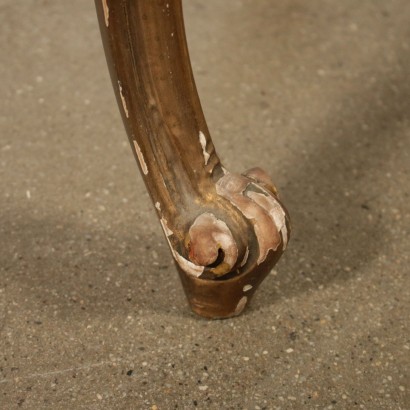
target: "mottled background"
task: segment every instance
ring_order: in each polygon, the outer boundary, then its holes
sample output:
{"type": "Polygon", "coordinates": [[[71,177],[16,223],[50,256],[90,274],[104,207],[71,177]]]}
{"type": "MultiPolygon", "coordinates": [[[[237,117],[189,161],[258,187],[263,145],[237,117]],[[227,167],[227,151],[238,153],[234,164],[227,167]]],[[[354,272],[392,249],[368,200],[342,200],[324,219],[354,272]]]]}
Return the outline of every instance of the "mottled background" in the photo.
{"type": "Polygon", "coordinates": [[[410,2],[406,0],[223,0],[186,0],[184,4],[189,45],[199,92],[216,147],[227,168],[239,172],[259,164],[271,173],[291,214],[294,228],[289,249],[258,292],[249,310],[238,319],[208,322],[193,315],[189,310],[165,240],[128,145],[110,84],[92,0],[0,0],[1,94],[0,135],[0,408],[5,409],[299,409],[410,409],[409,357],[410,141],[410,2]]]}

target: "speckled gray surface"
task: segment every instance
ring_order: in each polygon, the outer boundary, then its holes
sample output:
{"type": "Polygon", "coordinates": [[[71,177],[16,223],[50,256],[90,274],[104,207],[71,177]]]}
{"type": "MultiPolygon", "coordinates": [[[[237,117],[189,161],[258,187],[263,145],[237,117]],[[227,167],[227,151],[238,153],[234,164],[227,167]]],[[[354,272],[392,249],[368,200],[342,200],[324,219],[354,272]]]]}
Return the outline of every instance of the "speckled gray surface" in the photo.
{"type": "Polygon", "coordinates": [[[0,409],[303,409],[410,409],[409,351],[410,105],[410,3],[406,0],[337,0],[273,2],[269,0],[185,0],[188,37],[198,88],[216,146],[227,167],[238,172],[259,164],[271,173],[293,218],[293,238],[283,259],[262,286],[246,314],[230,321],[205,321],[189,312],[171,257],[128,146],[109,80],[92,1],[0,0],[1,23],[0,202],[0,409]]]}

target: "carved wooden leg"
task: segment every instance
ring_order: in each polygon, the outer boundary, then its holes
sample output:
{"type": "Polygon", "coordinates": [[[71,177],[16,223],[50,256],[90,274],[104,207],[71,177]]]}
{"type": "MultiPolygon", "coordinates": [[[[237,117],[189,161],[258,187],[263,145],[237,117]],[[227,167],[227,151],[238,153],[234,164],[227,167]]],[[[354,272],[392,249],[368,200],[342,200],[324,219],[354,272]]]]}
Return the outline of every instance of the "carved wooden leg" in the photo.
{"type": "Polygon", "coordinates": [[[114,89],[131,146],[156,209],[191,307],[197,314],[210,318],[224,318],[240,314],[261,282],[280,257],[289,239],[290,228],[288,214],[278,199],[275,187],[264,171],[256,167],[241,175],[228,172],[221,164],[209,134],[196,89],[187,48],[180,0],[95,0],[104,47],[114,89]]]}

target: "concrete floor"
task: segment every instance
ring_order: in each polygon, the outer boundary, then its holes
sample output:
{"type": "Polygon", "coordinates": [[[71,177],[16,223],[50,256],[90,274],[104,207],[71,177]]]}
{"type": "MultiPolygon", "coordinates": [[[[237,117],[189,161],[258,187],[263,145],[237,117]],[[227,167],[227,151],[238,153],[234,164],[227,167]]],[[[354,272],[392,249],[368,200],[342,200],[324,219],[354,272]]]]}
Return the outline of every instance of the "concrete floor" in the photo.
{"type": "Polygon", "coordinates": [[[410,227],[410,2],[406,0],[284,0],[185,0],[185,10],[189,44],[198,88],[216,146],[227,168],[239,172],[259,164],[270,172],[293,218],[293,238],[284,257],[259,290],[249,310],[241,317],[224,321],[207,321],[194,316],[189,310],[159,224],[130,151],[111,88],[92,1],[0,0],[1,23],[0,201],[0,409],[52,409],[404,409],[410,409],[409,271],[410,227]]]}

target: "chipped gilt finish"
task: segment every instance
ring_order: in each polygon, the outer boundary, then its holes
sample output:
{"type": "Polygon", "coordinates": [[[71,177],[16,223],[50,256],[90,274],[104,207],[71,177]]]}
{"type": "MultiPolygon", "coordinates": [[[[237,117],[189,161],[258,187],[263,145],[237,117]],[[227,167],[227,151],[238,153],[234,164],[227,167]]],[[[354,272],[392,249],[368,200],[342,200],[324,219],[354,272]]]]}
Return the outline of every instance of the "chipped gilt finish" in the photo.
{"type": "Polygon", "coordinates": [[[241,174],[231,173],[223,167],[215,151],[201,107],[191,68],[186,41],[180,0],[95,0],[105,52],[117,100],[132,149],[157,212],[189,302],[193,310],[200,315],[209,318],[224,318],[241,314],[258,286],[279,259],[289,240],[290,228],[288,214],[279,200],[275,187],[265,172],[258,167],[241,174]]]}

